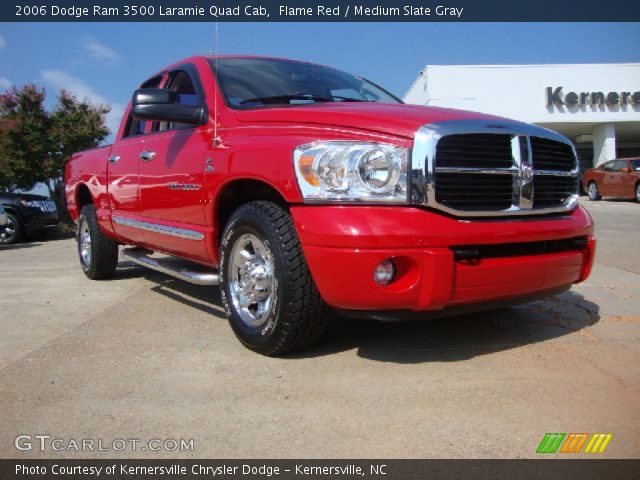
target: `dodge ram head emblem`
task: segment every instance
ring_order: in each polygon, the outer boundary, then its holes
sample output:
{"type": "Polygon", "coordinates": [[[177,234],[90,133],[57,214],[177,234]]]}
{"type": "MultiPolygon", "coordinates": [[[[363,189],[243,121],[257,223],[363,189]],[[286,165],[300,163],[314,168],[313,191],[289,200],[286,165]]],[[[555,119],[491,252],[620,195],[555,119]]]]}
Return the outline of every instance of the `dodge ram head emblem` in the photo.
{"type": "Polygon", "coordinates": [[[527,182],[532,181],[533,177],[533,169],[531,165],[527,164],[522,164],[520,168],[521,170],[521,180],[523,184],[527,182]]]}
{"type": "Polygon", "coordinates": [[[519,194],[518,207],[521,209],[531,209],[533,206],[533,197],[534,193],[533,188],[534,183],[533,182],[534,172],[533,167],[528,158],[519,164],[518,181],[519,179],[519,194]]]}

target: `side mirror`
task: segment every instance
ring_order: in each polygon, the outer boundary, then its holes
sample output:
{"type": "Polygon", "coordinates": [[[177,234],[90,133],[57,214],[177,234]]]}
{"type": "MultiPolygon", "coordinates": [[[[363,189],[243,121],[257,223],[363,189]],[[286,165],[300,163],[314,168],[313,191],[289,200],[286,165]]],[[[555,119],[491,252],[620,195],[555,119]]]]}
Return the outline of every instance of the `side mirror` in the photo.
{"type": "Polygon", "coordinates": [[[201,125],[205,123],[207,118],[206,110],[203,106],[195,105],[184,105],[176,103],[178,99],[177,93],[165,89],[146,88],[135,90],[132,101],[131,115],[138,120],[164,121],[196,125],[201,125]]]}
{"type": "Polygon", "coordinates": [[[627,167],[624,167],[620,169],[620,172],[625,173],[629,173],[630,171],[631,170],[627,167]]]}

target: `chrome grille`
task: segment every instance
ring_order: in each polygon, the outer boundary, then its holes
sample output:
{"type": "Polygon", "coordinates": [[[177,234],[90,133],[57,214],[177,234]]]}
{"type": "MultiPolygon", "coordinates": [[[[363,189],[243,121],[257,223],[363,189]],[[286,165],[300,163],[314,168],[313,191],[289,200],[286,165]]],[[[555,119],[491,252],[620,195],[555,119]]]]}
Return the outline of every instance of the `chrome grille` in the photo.
{"type": "Polygon", "coordinates": [[[567,139],[555,133],[536,126],[507,121],[501,121],[494,124],[479,120],[460,120],[424,125],[416,134],[412,156],[411,191],[412,202],[426,205],[459,216],[488,216],[537,214],[568,211],[577,205],[578,174],[576,156],[572,145],[567,139]]]}
{"type": "Polygon", "coordinates": [[[41,201],[37,201],[39,208],[44,212],[52,213],[57,211],[56,203],[50,200],[39,200],[41,201]]]}

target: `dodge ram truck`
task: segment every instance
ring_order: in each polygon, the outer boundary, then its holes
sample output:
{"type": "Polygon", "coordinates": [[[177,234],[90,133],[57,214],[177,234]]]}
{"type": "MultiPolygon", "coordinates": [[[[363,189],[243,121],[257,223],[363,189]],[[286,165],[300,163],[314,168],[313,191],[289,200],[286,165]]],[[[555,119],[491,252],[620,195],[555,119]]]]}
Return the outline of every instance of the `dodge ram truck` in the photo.
{"type": "Polygon", "coordinates": [[[571,141],[547,129],[493,116],[449,109],[407,105],[370,80],[327,67],[301,61],[247,56],[195,56],[177,62],[147,79],[133,94],[113,144],[72,155],[65,168],[67,209],[78,226],[77,240],[81,268],[89,279],[105,279],[115,275],[119,252],[127,260],[200,285],[219,285],[222,305],[236,336],[249,349],[272,356],[308,346],[321,335],[329,307],[345,316],[383,320],[416,319],[496,308],[530,301],[563,292],[589,276],[595,253],[594,228],[590,216],[578,203],[578,161],[571,141]]]}

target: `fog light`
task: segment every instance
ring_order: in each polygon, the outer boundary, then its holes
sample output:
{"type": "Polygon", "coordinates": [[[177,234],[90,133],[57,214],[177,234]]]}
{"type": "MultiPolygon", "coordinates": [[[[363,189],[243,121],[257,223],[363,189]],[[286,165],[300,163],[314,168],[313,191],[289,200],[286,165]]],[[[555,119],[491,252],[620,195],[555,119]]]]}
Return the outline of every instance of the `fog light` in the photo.
{"type": "Polygon", "coordinates": [[[395,276],[395,267],[394,263],[390,260],[384,260],[375,268],[373,277],[375,282],[380,285],[386,285],[392,282],[395,276]]]}

